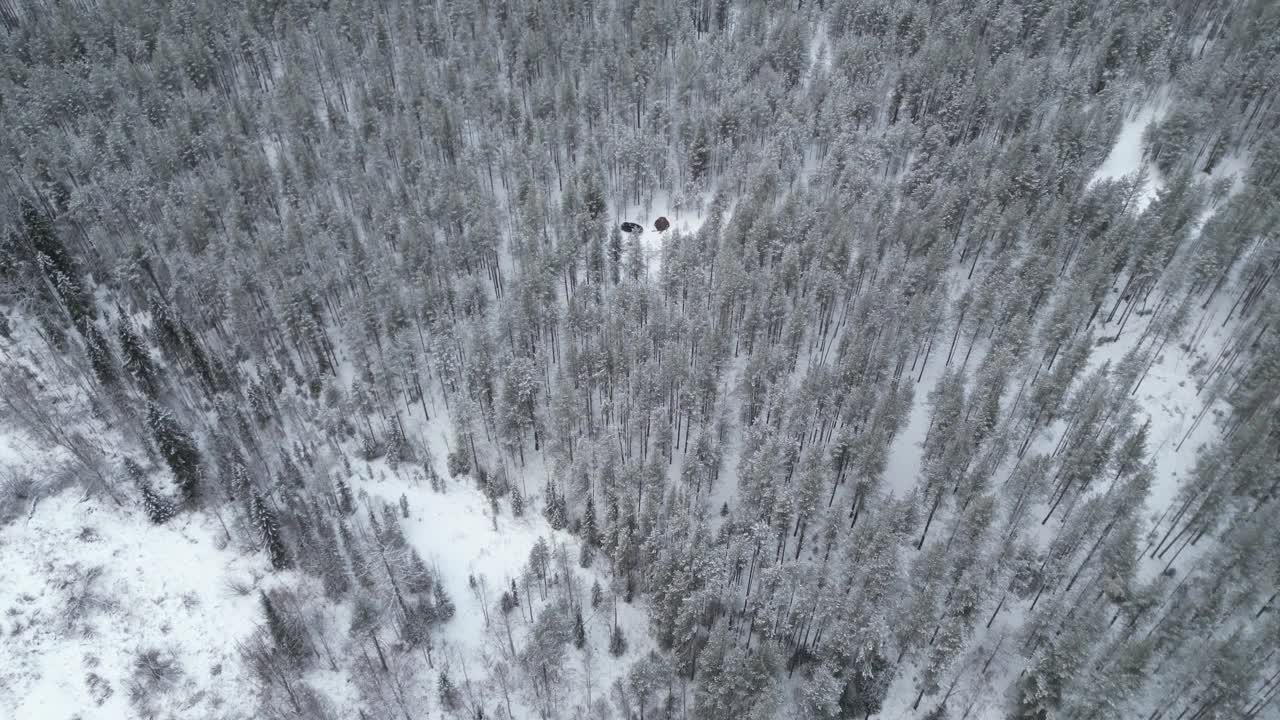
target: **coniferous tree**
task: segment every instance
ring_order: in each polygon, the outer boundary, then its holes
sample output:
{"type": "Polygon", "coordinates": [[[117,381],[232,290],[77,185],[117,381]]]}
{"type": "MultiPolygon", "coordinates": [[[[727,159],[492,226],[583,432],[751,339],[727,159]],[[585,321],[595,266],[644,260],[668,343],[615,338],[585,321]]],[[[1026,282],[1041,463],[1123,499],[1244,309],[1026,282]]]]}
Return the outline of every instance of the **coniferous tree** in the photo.
{"type": "Polygon", "coordinates": [[[200,495],[201,473],[201,457],[200,452],[191,436],[180,427],[169,411],[156,403],[148,403],[148,425],[158,449],[174,475],[175,481],[185,503],[191,505],[196,503],[200,495]]]}
{"type": "Polygon", "coordinates": [[[320,556],[321,576],[326,596],[332,599],[342,598],[349,590],[351,585],[346,560],[342,554],[337,537],[330,520],[321,513],[317,513],[318,519],[317,530],[321,546],[318,550],[320,556]]]}
{"type": "Polygon", "coordinates": [[[457,709],[459,702],[458,692],[449,676],[447,669],[442,669],[438,675],[437,694],[440,704],[446,711],[451,712],[457,709]]]}
{"type": "Polygon", "coordinates": [[[267,628],[277,650],[291,663],[300,663],[305,657],[307,650],[307,644],[305,639],[299,631],[282,613],[275,604],[265,592],[260,592],[259,597],[267,628]]]}
{"type": "Polygon", "coordinates": [[[292,558],[282,536],[276,514],[264,499],[262,495],[256,491],[251,495],[250,508],[250,515],[262,546],[266,549],[272,565],[275,570],[284,570],[292,567],[292,558]]]}
{"type": "Polygon", "coordinates": [[[172,502],[156,493],[149,483],[143,482],[139,486],[143,499],[144,510],[152,523],[163,524],[172,518],[176,513],[176,508],[172,502]]]}
{"type": "Polygon", "coordinates": [[[176,513],[176,508],[173,502],[156,492],[146,475],[145,471],[131,458],[125,458],[124,462],[125,470],[132,481],[138,488],[142,496],[144,510],[152,524],[163,524],[172,518],[176,513]]]}
{"type": "Polygon", "coordinates": [[[90,361],[90,365],[99,383],[103,386],[109,388],[113,387],[118,383],[118,378],[113,351],[105,338],[98,330],[91,320],[86,320],[80,324],[79,329],[85,345],[85,349],[90,361]]]}
{"type": "Polygon", "coordinates": [[[615,657],[621,657],[626,651],[627,647],[627,643],[620,624],[614,624],[610,637],[609,648],[609,653],[615,657]]]}
{"type": "Polygon", "coordinates": [[[122,353],[124,370],[130,374],[147,395],[153,395],[157,389],[158,371],[143,340],[134,330],[130,321],[122,317],[117,324],[118,338],[122,353]]]}
{"type": "Polygon", "coordinates": [[[454,615],[456,610],[453,602],[450,596],[445,589],[442,583],[437,582],[433,585],[436,613],[440,621],[449,621],[454,615]]]}
{"type": "Polygon", "coordinates": [[[349,515],[355,512],[355,503],[353,494],[347,482],[343,479],[339,478],[336,483],[338,507],[342,514],[349,515]]]}
{"type": "Polygon", "coordinates": [[[574,645],[580,650],[584,647],[586,640],[586,634],[581,609],[575,609],[574,626],[574,645]]]}
{"type": "Polygon", "coordinates": [[[584,513],[583,528],[583,534],[584,544],[595,547],[599,545],[599,533],[597,525],[595,508],[593,499],[588,497],[584,513]]]}

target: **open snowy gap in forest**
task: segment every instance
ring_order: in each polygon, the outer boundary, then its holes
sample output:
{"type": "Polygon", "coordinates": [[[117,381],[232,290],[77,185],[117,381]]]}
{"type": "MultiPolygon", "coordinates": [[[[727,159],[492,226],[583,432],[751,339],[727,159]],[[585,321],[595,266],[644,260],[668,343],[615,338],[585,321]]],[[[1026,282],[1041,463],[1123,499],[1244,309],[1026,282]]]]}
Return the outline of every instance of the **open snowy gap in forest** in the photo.
{"type": "Polygon", "coordinates": [[[1143,139],[1143,134],[1150,125],[1161,120],[1167,110],[1165,101],[1161,99],[1141,107],[1126,117],[1116,141],[1107,157],[1092,179],[1090,184],[1105,180],[1114,180],[1142,171],[1146,173],[1142,190],[1138,196],[1134,210],[1139,213],[1154,199],[1164,182],[1158,170],[1146,160],[1143,139]]]}
{"type": "MultiPolygon", "coordinates": [[[[630,221],[640,225],[645,229],[638,235],[650,280],[656,280],[660,271],[664,243],[677,234],[687,237],[696,234],[705,219],[704,211],[710,200],[711,194],[707,192],[699,202],[684,206],[674,202],[670,193],[658,191],[641,203],[629,203],[617,211],[616,222],[630,221]],[[658,217],[666,217],[670,223],[670,229],[660,232],[655,229],[654,223],[658,217]]],[[[624,244],[627,239],[624,234],[624,244]]]]}
{"type": "MultiPolygon", "coordinates": [[[[639,596],[630,603],[617,599],[617,618],[627,642],[627,652],[617,659],[607,652],[613,623],[613,593],[604,558],[599,556],[591,569],[578,567],[580,539],[565,531],[554,530],[542,512],[544,505],[542,489],[550,475],[541,453],[526,452],[523,468],[504,459],[507,477],[526,499],[523,517],[514,518],[509,497],[501,499],[496,520],[489,502],[471,475],[449,478],[445,464],[454,427],[434,382],[428,390],[429,420],[415,408],[399,417],[406,435],[428,448],[434,468],[444,480],[444,492],[434,493],[418,462],[392,469],[385,459],[352,461],[351,487],[394,506],[406,497],[410,515],[401,525],[406,537],[437,575],[457,607],[453,618],[438,628],[434,652],[436,669],[446,668],[460,688],[468,681],[476,694],[487,702],[498,694],[491,671],[498,660],[512,665],[519,661],[507,656],[507,636],[497,601],[515,579],[523,607],[511,613],[511,629],[517,648],[524,648],[530,628],[527,605],[532,603],[535,616],[548,605],[537,588],[523,582],[531,551],[540,537],[546,540],[552,552],[552,574],[561,574],[556,559],[557,546],[563,546],[576,580],[591,657],[572,647],[564,670],[568,688],[561,706],[587,708],[592,701],[608,693],[613,682],[624,677],[632,662],[654,647],[648,632],[647,606],[639,596]],[[598,608],[591,608],[590,595],[593,582],[600,582],[605,600],[598,608]]],[[[519,718],[537,716],[538,700],[522,689],[510,697],[519,718]]],[[[339,707],[343,707],[345,677],[316,682],[339,707]]],[[[353,374],[348,351],[340,349],[340,376],[353,374]]],[[[498,458],[482,451],[481,458],[491,473],[498,458]]],[[[344,451],[354,459],[359,453],[354,440],[344,451]]],[[[360,706],[355,698],[345,710],[354,713],[360,706]]],[[[330,457],[329,468],[341,472],[335,458],[330,457]]]]}

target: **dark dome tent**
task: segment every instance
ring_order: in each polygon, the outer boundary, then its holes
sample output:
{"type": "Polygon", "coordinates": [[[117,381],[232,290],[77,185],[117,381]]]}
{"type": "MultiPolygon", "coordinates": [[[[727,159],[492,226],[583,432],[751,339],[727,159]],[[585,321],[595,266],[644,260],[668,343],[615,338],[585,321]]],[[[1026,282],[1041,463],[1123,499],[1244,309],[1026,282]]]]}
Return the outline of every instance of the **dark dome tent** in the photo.
{"type": "Polygon", "coordinates": [[[656,231],[662,232],[666,230],[670,227],[670,222],[664,216],[660,216],[655,220],[654,224],[656,231]]]}

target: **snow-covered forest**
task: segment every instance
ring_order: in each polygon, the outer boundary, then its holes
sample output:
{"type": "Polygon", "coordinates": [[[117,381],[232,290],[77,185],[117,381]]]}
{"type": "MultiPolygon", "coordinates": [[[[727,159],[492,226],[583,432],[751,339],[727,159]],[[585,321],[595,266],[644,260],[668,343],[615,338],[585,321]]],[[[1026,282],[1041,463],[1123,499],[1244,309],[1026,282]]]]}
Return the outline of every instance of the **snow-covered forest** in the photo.
{"type": "Polygon", "coordinates": [[[0,718],[43,720],[154,718],[357,720],[836,720],[1275,720],[1280,714],[1280,3],[1272,0],[253,0],[0,0],[0,718]]]}

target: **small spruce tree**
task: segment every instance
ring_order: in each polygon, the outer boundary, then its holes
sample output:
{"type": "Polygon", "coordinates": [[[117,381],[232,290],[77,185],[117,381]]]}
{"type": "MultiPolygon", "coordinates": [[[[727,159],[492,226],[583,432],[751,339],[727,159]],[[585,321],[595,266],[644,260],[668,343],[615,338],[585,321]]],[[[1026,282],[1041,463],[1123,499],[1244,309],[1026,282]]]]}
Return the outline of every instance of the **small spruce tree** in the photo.
{"type": "Polygon", "coordinates": [[[615,657],[620,657],[626,652],[627,644],[620,625],[615,624],[610,638],[609,653],[615,657]]]}
{"type": "Polygon", "coordinates": [[[446,711],[451,712],[457,709],[458,703],[457,691],[452,682],[446,669],[440,671],[438,682],[438,694],[441,705],[446,711]]]}
{"type": "Polygon", "coordinates": [[[513,487],[511,494],[511,507],[512,515],[518,518],[523,516],[524,512],[524,499],[518,488],[513,487]]]}
{"type": "Polygon", "coordinates": [[[346,481],[340,478],[336,482],[337,497],[339,510],[345,515],[349,515],[353,513],[355,509],[354,497],[349,485],[346,481]]]}
{"type": "Polygon", "coordinates": [[[151,401],[148,405],[148,426],[163,457],[173,473],[177,485],[186,503],[194,504],[199,497],[201,456],[198,448],[190,435],[180,428],[168,410],[151,401]]]}
{"type": "Polygon", "coordinates": [[[273,568],[277,570],[283,570],[288,568],[293,564],[287,548],[281,535],[278,522],[274,512],[259,493],[254,492],[251,499],[251,516],[261,542],[267,549],[273,568]]]}
{"type": "Polygon", "coordinates": [[[595,508],[593,498],[588,497],[583,522],[583,535],[585,543],[594,547],[598,547],[600,542],[595,508]]]}
{"type": "Polygon", "coordinates": [[[581,609],[575,609],[574,631],[574,644],[578,649],[582,649],[585,645],[586,639],[584,622],[581,609]]]}
{"type": "Polygon", "coordinates": [[[163,524],[172,518],[176,513],[174,503],[155,491],[141,466],[131,458],[124,458],[125,471],[129,478],[138,488],[142,496],[144,510],[152,523],[157,524],[163,524]]]}
{"type": "Polygon", "coordinates": [[[138,485],[143,498],[144,509],[150,521],[155,524],[163,524],[172,518],[176,513],[176,508],[172,502],[155,492],[149,483],[144,481],[138,485]]]}
{"type": "Polygon", "coordinates": [[[265,592],[260,592],[260,599],[268,631],[278,651],[292,662],[298,663],[306,656],[306,643],[298,629],[289,623],[265,592]]]}
{"type": "Polygon", "coordinates": [[[437,614],[438,618],[442,621],[447,621],[452,618],[455,613],[455,608],[454,603],[441,582],[435,582],[433,589],[437,614]]]}

